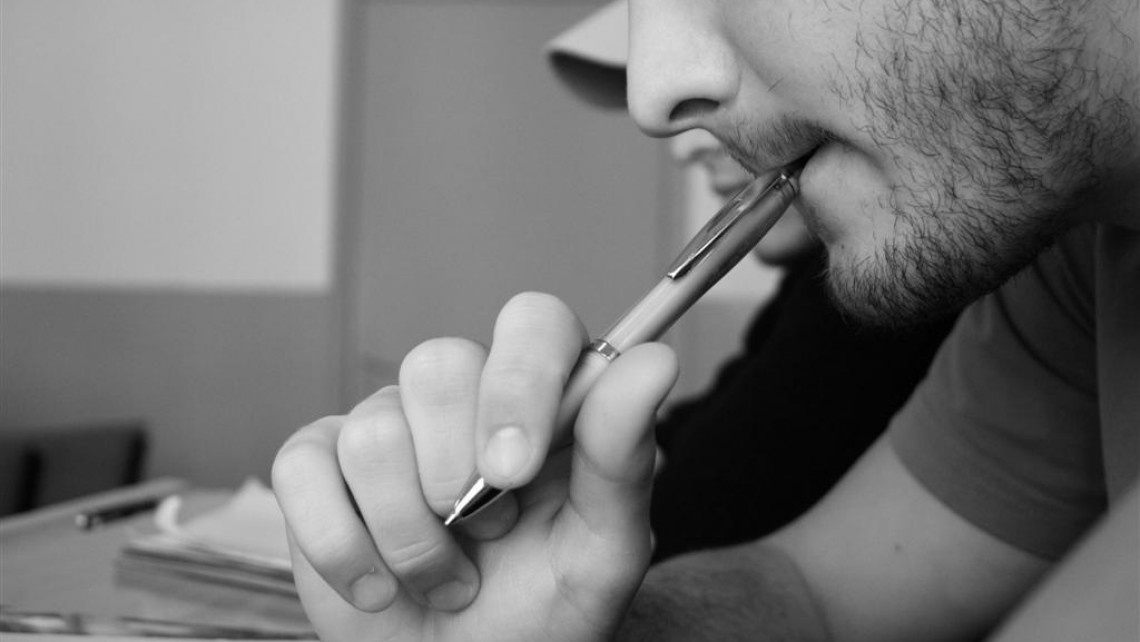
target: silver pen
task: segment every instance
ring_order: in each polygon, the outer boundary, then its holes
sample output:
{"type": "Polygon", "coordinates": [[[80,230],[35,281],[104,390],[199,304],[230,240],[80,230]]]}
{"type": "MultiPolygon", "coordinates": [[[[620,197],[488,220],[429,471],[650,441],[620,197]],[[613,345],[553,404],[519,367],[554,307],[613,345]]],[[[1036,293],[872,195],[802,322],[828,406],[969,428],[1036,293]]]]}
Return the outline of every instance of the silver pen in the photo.
{"type": "MultiPolygon", "coordinates": [[[[639,344],[655,340],[665,333],[675,321],[749,252],[776,222],[799,193],[798,175],[806,160],[806,156],[780,172],[775,179],[758,178],[729,200],[689,243],[669,268],[664,278],[602,335],[583,350],[567,382],[555,422],[556,434],[551,442],[557,446],[568,440],[570,429],[586,395],[604,369],[623,352],[639,344]]],[[[449,526],[474,515],[505,492],[489,485],[476,471],[467,483],[444,524],[449,526]]]]}

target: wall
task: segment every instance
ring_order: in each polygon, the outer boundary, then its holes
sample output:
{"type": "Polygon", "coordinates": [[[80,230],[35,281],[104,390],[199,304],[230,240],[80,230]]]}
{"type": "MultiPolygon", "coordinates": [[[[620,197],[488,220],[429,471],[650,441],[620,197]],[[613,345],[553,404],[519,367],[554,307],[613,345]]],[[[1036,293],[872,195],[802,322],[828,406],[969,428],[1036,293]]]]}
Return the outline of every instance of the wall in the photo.
{"type": "Polygon", "coordinates": [[[34,288],[6,287],[0,290],[0,333],[0,421],[5,428],[65,425],[138,417],[149,423],[151,442],[148,471],[151,476],[172,475],[211,485],[232,485],[248,475],[266,476],[277,446],[297,427],[334,409],[336,342],[329,301],[326,296],[86,288],[34,288]]]}
{"type": "Polygon", "coordinates": [[[183,476],[204,483],[230,484],[249,474],[265,475],[277,444],[297,426],[334,409],[338,387],[340,303],[335,286],[336,175],[340,8],[333,0],[2,0],[2,215],[0,219],[0,427],[36,426],[140,416],[149,423],[152,439],[150,474],[183,476]]]}
{"type": "Polygon", "coordinates": [[[662,276],[671,253],[675,203],[661,172],[667,164],[662,143],[646,138],[624,113],[602,114],[581,104],[551,73],[542,51],[545,43],[597,7],[593,0],[447,2],[443,0],[395,1],[367,2],[352,22],[358,29],[360,69],[354,74],[355,176],[350,194],[353,223],[350,245],[352,334],[349,370],[358,397],[395,379],[402,356],[418,343],[433,336],[462,335],[488,342],[497,310],[516,292],[543,290],[561,297],[577,311],[592,333],[599,333],[662,276]]]}

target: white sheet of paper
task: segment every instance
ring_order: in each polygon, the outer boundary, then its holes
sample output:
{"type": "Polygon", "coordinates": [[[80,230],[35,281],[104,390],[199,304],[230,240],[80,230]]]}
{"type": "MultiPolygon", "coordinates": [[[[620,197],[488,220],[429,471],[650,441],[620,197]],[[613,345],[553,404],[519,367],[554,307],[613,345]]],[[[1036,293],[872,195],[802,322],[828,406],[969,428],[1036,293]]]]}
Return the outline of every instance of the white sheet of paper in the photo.
{"type": "Polygon", "coordinates": [[[249,478],[225,505],[182,522],[178,519],[181,501],[176,497],[169,498],[156,510],[155,522],[163,532],[183,538],[202,546],[288,562],[289,556],[284,519],[273,492],[256,478],[249,478]]]}

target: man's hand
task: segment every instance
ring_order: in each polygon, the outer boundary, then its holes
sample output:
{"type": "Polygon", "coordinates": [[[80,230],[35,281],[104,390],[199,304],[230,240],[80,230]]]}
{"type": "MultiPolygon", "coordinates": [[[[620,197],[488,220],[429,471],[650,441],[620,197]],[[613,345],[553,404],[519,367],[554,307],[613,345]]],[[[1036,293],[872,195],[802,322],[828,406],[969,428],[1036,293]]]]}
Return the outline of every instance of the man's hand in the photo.
{"type": "Polygon", "coordinates": [[[574,446],[546,459],[563,387],[586,339],[580,322],[563,303],[547,295],[525,294],[514,298],[499,314],[491,350],[462,339],[429,340],[409,353],[402,364],[399,385],[380,390],[344,416],[325,418],[300,430],[282,446],[273,469],[273,483],[287,522],[297,587],[308,615],[323,640],[563,640],[600,639],[613,634],[646,569],[650,554],[648,507],[655,455],[652,427],[656,409],[677,377],[674,353],[657,343],[632,349],[606,370],[585,400],[574,428],[574,446]],[[440,522],[475,468],[494,486],[517,489],[457,528],[447,529],[440,522]]]}

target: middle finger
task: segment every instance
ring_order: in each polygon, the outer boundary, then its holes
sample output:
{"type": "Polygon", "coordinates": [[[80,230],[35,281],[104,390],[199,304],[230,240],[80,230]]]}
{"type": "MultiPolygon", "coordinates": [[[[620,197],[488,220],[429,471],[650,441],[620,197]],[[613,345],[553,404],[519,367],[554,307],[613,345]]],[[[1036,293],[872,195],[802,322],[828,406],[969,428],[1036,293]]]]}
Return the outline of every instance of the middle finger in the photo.
{"type": "Polygon", "coordinates": [[[554,425],[566,382],[586,340],[585,330],[573,312],[559,299],[542,293],[525,293],[516,296],[504,306],[496,321],[493,344],[480,383],[476,438],[479,469],[488,483],[497,488],[511,488],[528,483],[540,470],[548,452],[554,432],[559,427],[554,425]]]}

